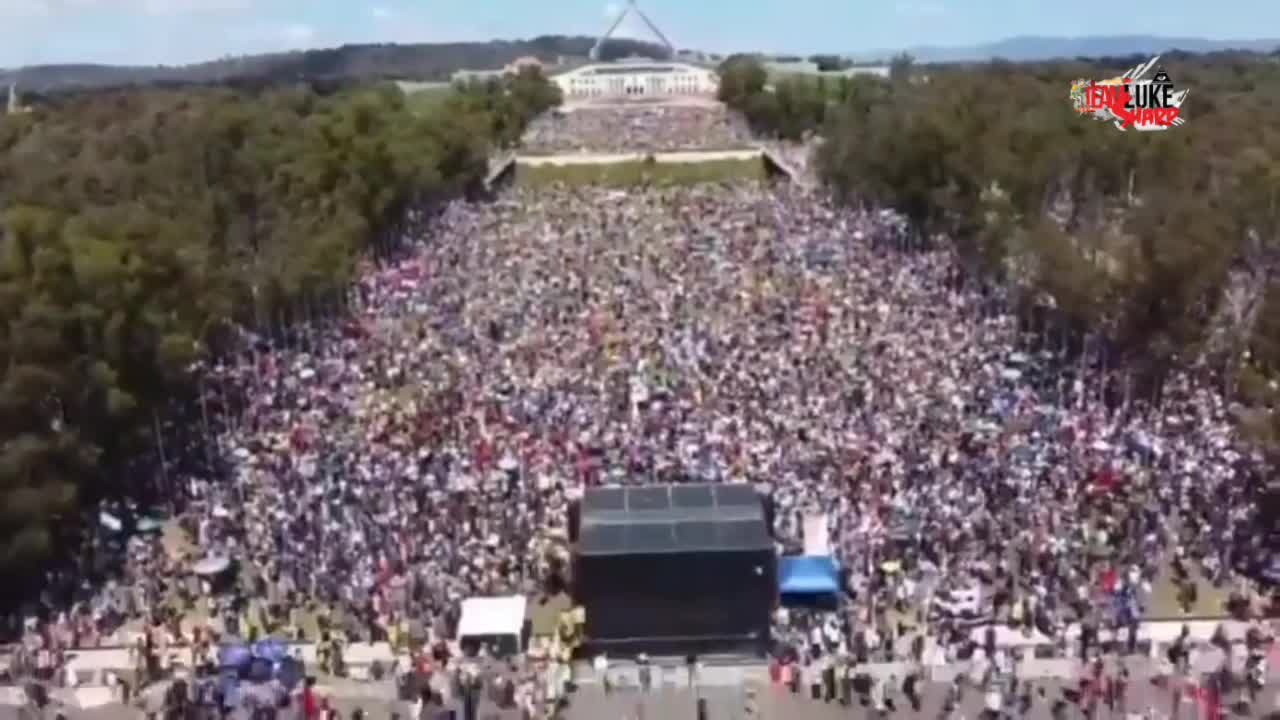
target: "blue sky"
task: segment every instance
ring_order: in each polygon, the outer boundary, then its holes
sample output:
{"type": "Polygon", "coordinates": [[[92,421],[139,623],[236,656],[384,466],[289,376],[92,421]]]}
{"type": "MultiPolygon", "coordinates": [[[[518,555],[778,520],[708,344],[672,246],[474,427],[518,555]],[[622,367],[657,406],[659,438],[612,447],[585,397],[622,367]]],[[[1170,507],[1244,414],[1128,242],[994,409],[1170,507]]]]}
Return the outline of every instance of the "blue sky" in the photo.
{"type": "MultiPolygon", "coordinates": [[[[429,42],[524,37],[548,33],[599,34],[619,0],[200,0],[0,0],[0,67],[49,62],[94,62],[156,64],[184,63],[243,53],[330,46],[351,42],[429,42]]],[[[753,50],[805,53],[825,51],[849,52],[923,45],[969,45],[1016,35],[1110,35],[1143,34],[1239,39],[1280,35],[1280,0],[1052,0],[641,0],[641,6],[678,46],[718,51],[753,50]]],[[[621,34],[647,38],[640,26],[626,23],[621,34]]]]}

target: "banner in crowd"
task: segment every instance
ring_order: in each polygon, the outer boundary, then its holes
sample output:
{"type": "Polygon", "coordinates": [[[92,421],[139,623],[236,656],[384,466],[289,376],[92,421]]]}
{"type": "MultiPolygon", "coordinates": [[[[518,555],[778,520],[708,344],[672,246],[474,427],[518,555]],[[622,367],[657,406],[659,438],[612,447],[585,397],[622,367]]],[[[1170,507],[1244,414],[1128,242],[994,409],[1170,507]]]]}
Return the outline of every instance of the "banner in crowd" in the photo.
{"type": "Polygon", "coordinates": [[[804,516],[802,529],[803,545],[803,554],[807,556],[827,556],[831,554],[829,544],[829,525],[828,516],[824,513],[804,516]]]}

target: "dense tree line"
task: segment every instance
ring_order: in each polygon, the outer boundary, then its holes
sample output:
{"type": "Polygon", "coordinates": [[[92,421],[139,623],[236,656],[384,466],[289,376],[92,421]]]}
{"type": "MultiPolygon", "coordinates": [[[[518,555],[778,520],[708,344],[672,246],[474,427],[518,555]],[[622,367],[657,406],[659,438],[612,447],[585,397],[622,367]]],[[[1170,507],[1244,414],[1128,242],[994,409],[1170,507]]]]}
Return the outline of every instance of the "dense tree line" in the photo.
{"type": "Polygon", "coordinates": [[[790,76],[772,83],[764,66],[754,56],[738,55],[726,59],[719,67],[721,78],[718,94],[720,100],[742,113],[755,132],[762,135],[797,140],[807,131],[815,130],[822,125],[830,99],[840,97],[841,89],[834,84],[830,87],[826,87],[826,79],[819,76],[811,79],[800,75],[790,76]]]}
{"type": "Polygon", "coordinates": [[[720,100],[742,113],[755,132],[763,136],[798,141],[807,134],[823,129],[830,111],[851,100],[881,90],[881,84],[875,76],[857,75],[786,74],[772,78],[757,58],[750,55],[734,55],[719,64],[721,80],[718,96],[720,100]]]}
{"type": "Polygon", "coordinates": [[[809,57],[808,61],[814,65],[819,72],[828,72],[845,70],[851,68],[854,64],[852,60],[837,55],[829,54],[817,54],[809,57]]]}
{"type": "Polygon", "coordinates": [[[1181,57],[1166,66],[1177,87],[1190,89],[1184,125],[1162,133],[1120,132],[1111,124],[1080,117],[1069,104],[1068,89],[1074,79],[1112,77],[1148,58],[1035,65],[1000,63],[961,68],[898,66],[888,82],[861,78],[838,97],[793,99],[803,85],[767,87],[763,71],[748,60],[736,59],[726,67],[724,97],[762,129],[789,138],[814,129],[826,138],[816,160],[831,189],[846,200],[894,207],[911,217],[924,245],[939,235],[949,238],[977,276],[1013,287],[1028,316],[1051,306],[1053,321],[1074,335],[1104,341],[1116,361],[1131,369],[1142,391],[1158,392],[1160,381],[1173,366],[1198,366],[1231,396],[1259,410],[1246,418],[1273,447],[1280,446],[1280,416],[1268,413],[1278,399],[1274,380],[1280,376],[1280,122],[1280,66],[1265,58],[1238,54],[1216,58],[1181,57]]]}
{"type": "MultiPolygon", "coordinates": [[[[79,64],[30,66],[10,73],[0,72],[0,87],[14,81],[24,92],[45,93],[66,89],[117,88],[134,85],[217,83],[242,83],[251,86],[298,82],[408,80],[448,82],[458,69],[500,69],[518,58],[533,56],[551,65],[563,58],[585,60],[597,38],[588,36],[543,35],[525,40],[498,40],[475,42],[400,44],[354,44],[331,48],[233,57],[182,66],[116,66],[79,64]]],[[[601,49],[601,59],[606,61],[634,55],[662,59],[670,53],[662,45],[629,38],[611,38],[601,49]]]]}
{"type": "Polygon", "coordinates": [[[492,143],[501,147],[511,147],[518,143],[529,119],[561,103],[559,87],[545,80],[540,71],[528,67],[515,76],[455,85],[455,91],[441,110],[448,112],[459,112],[464,116],[482,115],[490,119],[487,136],[492,143]]]}
{"type": "Polygon", "coordinates": [[[394,86],[345,90],[325,97],[304,86],[252,94],[224,89],[129,91],[70,97],[31,113],[0,118],[0,570],[15,582],[39,579],[33,571],[61,549],[74,550],[83,537],[82,511],[104,498],[144,498],[154,479],[157,437],[193,424],[191,409],[200,379],[195,363],[215,358],[235,340],[237,326],[262,327],[300,308],[338,307],[363,253],[388,250],[407,210],[475,188],[486,172],[491,144],[505,142],[532,116],[559,100],[540,75],[530,73],[498,83],[462,88],[428,114],[411,114],[394,86]]]}

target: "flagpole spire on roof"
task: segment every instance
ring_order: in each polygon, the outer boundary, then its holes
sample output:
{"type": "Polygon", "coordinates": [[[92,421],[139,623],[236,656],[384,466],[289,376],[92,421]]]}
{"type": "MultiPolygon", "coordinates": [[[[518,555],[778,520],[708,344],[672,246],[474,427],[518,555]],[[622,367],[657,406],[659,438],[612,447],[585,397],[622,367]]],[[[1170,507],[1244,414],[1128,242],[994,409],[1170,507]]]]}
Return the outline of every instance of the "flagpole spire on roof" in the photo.
{"type": "Polygon", "coordinates": [[[647,15],[638,7],[637,0],[628,0],[627,4],[623,7],[616,18],[608,29],[597,41],[590,51],[589,56],[594,61],[598,61],[601,48],[606,41],[611,38],[628,14],[634,13],[644,23],[647,28],[662,44],[673,57],[676,53],[675,48],[665,35],[647,15]]]}

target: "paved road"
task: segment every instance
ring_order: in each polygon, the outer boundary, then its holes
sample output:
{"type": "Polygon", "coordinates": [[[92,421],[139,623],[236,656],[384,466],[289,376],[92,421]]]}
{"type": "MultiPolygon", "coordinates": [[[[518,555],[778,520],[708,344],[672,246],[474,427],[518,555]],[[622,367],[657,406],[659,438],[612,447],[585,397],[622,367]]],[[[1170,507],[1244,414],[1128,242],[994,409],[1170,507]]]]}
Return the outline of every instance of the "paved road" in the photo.
{"type": "MultiPolygon", "coordinates": [[[[643,693],[633,678],[626,678],[608,693],[591,678],[584,678],[565,713],[565,720],[598,720],[605,717],[620,720],[694,720],[697,699],[705,699],[707,706],[707,720],[746,720],[750,718],[798,720],[834,720],[838,718],[865,717],[873,714],[857,694],[846,705],[836,701],[828,703],[810,698],[806,687],[796,694],[768,682],[764,666],[755,665],[737,666],[711,666],[703,669],[697,690],[689,688],[686,670],[674,667],[655,676],[655,688],[643,693]]],[[[1189,698],[1178,701],[1177,708],[1169,683],[1158,684],[1143,657],[1125,660],[1132,676],[1123,706],[1116,708],[1115,718],[1123,717],[1122,709],[1139,713],[1151,708],[1164,717],[1198,718],[1203,716],[1189,698]]],[[[1050,720],[1054,703],[1062,702],[1067,719],[1083,718],[1083,708],[1072,700],[1079,685],[1074,680],[1040,679],[1027,681],[1032,689],[1032,705],[1028,717],[1038,720],[1050,720]]],[[[913,712],[900,690],[892,694],[897,710],[893,717],[942,718],[948,687],[948,683],[925,683],[920,712],[913,712]]],[[[1242,717],[1261,717],[1280,708],[1280,681],[1274,679],[1242,717]]],[[[987,698],[977,689],[966,690],[954,717],[978,718],[987,698]]]]}
{"type": "MultiPolygon", "coordinates": [[[[787,690],[763,685],[736,689],[708,687],[696,693],[685,688],[665,688],[645,693],[633,688],[616,690],[607,696],[598,688],[583,689],[576,693],[564,716],[564,720],[599,720],[606,718],[621,720],[695,720],[697,698],[705,699],[707,707],[707,720],[831,720],[873,716],[874,712],[857,694],[846,704],[811,699],[805,693],[793,694],[787,690]]],[[[1114,717],[1122,718],[1125,712],[1144,712],[1151,708],[1160,717],[1198,718],[1204,715],[1189,699],[1180,700],[1175,708],[1173,693],[1146,682],[1135,682],[1130,687],[1124,704],[1116,707],[1114,717]]],[[[1084,707],[1070,700],[1063,692],[1073,688],[1061,682],[1032,683],[1032,704],[1027,716],[1034,720],[1050,720],[1054,705],[1060,703],[1068,718],[1074,720],[1085,717],[1084,707]]],[[[943,684],[924,687],[920,711],[914,711],[900,691],[891,695],[895,708],[892,718],[944,718],[946,688],[943,684]]],[[[985,705],[985,697],[979,690],[971,689],[965,692],[952,717],[978,718],[985,705]]],[[[1277,707],[1278,688],[1274,684],[1263,691],[1254,705],[1239,717],[1263,717],[1277,707]]],[[[1104,709],[1100,711],[1104,718],[1111,714],[1104,709]]]]}
{"type": "MultiPolygon", "coordinates": [[[[595,720],[602,718],[653,720],[693,720],[697,698],[707,700],[708,720],[746,720],[750,718],[784,718],[788,720],[832,720],[872,714],[855,697],[849,706],[811,700],[805,687],[798,695],[769,683],[767,667],[761,663],[709,664],[700,670],[696,691],[690,688],[687,671],[676,659],[655,670],[652,691],[641,692],[634,665],[613,662],[610,669],[614,689],[606,694],[588,663],[574,669],[578,686],[564,720],[595,720]],[[748,714],[747,705],[755,706],[755,715],[748,714]]],[[[1049,720],[1054,703],[1065,698],[1064,691],[1075,691],[1082,666],[1071,660],[1031,661],[1020,675],[1034,690],[1030,718],[1049,720]],[[1053,673],[1066,677],[1044,677],[1053,673]]],[[[1123,660],[1132,677],[1124,706],[1137,713],[1151,707],[1166,717],[1174,716],[1173,697],[1167,682],[1159,686],[1161,667],[1148,656],[1130,656],[1123,660]]],[[[948,681],[925,683],[920,713],[910,712],[904,697],[898,691],[894,716],[940,718],[949,685],[948,681]]],[[[1271,662],[1269,683],[1246,717],[1260,717],[1280,709],[1280,662],[1271,662]]],[[[1193,655],[1193,674],[1210,672],[1221,667],[1225,657],[1217,649],[1202,649],[1193,655]]],[[[978,690],[967,691],[956,717],[978,718],[986,700],[978,690]]],[[[910,667],[905,664],[879,664],[875,669],[897,688],[910,667]]],[[[1189,699],[1180,703],[1180,717],[1199,720],[1189,699]]],[[[1067,718],[1081,718],[1081,708],[1067,700],[1067,718]]],[[[1238,670],[1243,667],[1243,654],[1234,652],[1233,665],[1238,670]]],[[[940,676],[951,678],[956,673],[940,672],[940,676]]],[[[1175,679],[1173,685],[1185,685],[1186,680],[1175,679]]],[[[953,669],[967,664],[952,664],[953,669]]]]}

